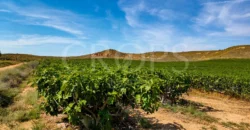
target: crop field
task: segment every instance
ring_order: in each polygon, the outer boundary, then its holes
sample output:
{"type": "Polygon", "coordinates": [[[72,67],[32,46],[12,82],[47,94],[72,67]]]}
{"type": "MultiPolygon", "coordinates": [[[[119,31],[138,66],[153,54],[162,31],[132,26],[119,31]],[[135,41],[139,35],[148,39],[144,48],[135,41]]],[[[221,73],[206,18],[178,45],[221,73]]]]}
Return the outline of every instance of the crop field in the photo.
{"type": "Polygon", "coordinates": [[[250,129],[249,115],[250,97],[250,60],[244,59],[212,60],[204,61],[182,62],[156,62],[132,60],[112,59],[52,59],[39,60],[39,62],[28,62],[12,68],[2,70],[0,74],[0,128],[9,129],[53,129],[62,128],[57,126],[60,119],[63,123],[68,122],[67,129],[74,129],[145,129],[149,128],[154,129],[169,129],[173,127],[177,129],[185,128],[189,129],[193,129],[197,127],[200,129],[239,129],[246,130],[250,129]]]}
{"type": "Polygon", "coordinates": [[[150,68],[151,70],[156,69],[163,69],[171,73],[177,71],[175,72],[194,73],[192,74],[198,73],[206,75],[210,75],[230,77],[237,77],[242,79],[243,78],[249,79],[250,77],[250,60],[248,59],[231,59],[217,60],[199,61],[179,62],[156,62],[144,61],[132,60],[134,61],[128,60],[124,60],[104,59],[94,59],[92,60],[71,60],[74,62],[81,62],[85,64],[89,64],[100,63],[104,65],[112,66],[116,66],[123,65],[131,66],[137,69],[140,68],[150,68]]]}
{"type": "Polygon", "coordinates": [[[153,113],[159,109],[162,104],[169,103],[172,105],[178,103],[181,96],[186,93],[191,89],[195,89],[200,91],[220,93],[232,97],[245,100],[250,100],[250,60],[217,60],[190,62],[151,62],[110,59],[80,60],[55,60],[49,60],[41,61],[34,74],[34,85],[38,86],[38,92],[46,99],[43,104],[44,110],[52,115],[57,115],[64,112],[68,117],[69,122],[75,125],[79,125],[86,128],[95,129],[103,128],[107,129],[125,127],[121,122],[126,122],[122,111],[127,107],[136,108],[140,108],[147,113],[153,113]]]}
{"type": "Polygon", "coordinates": [[[239,129],[246,130],[250,129],[249,115],[250,97],[250,60],[244,59],[212,60],[204,61],[182,62],[156,62],[132,60],[112,59],[56,59],[55,58],[40,60],[37,62],[27,62],[1,71],[0,76],[0,128],[9,129],[62,129],[61,124],[66,125],[62,128],[73,129],[148,129],[156,129],[180,129],[184,128],[191,129],[239,129]]]}
{"type": "Polygon", "coordinates": [[[137,61],[122,60],[106,59],[98,59],[94,60],[70,60],[66,61],[56,60],[48,60],[42,63],[40,69],[44,70],[50,69],[56,72],[55,73],[59,72],[64,75],[69,75],[72,73],[78,73],[92,71],[102,71],[109,72],[116,71],[120,70],[143,75],[149,74],[158,77],[164,76],[171,79],[170,77],[175,76],[182,76],[182,79],[186,81],[182,84],[188,84],[193,87],[199,89],[207,91],[215,91],[228,94],[231,94],[231,96],[236,96],[241,98],[248,99],[250,82],[250,60],[216,60],[193,62],[159,62],[137,61]]]}

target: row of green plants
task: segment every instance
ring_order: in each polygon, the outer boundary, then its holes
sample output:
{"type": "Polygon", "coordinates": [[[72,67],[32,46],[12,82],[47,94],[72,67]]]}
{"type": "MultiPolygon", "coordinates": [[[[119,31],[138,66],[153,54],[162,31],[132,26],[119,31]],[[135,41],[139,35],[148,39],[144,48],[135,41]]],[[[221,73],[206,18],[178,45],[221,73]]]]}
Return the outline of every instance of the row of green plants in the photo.
{"type": "Polygon", "coordinates": [[[173,75],[170,82],[166,74],[161,75],[161,72],[150,71],[149,69],[134,70],[134,68],[125,66],[117,67],[112,66],[104,67],[100,64],[96,64],[95,67],[91,67],[83,63],[82,65],[74,62],[68,62],[67,67],[59,62],[46,62],[40,63],[40,65],[35,73],[35,85],[37,85],[40,94],[45,97],[45,102],[43,103],[43,107],[48,114],[57,115],[60,113],[64,113],[68,115],[69,122],[75,125],[79,125],[89,129],[103,129],[120,128],[116,125],[125,120],[123,112],[125,107],[140,108],[149,113],[155,112],[161,104],[161,101],[169,100],[173,102],[184,92],[187,92],[188,86],[187,81],[178,75],[173,75]]]}
{"type": "Polygon", "coordinates": [[[124,108],[129,107],[133,109],[136,108],[140,108],[149,113],[153,113],[160,107],[162,103],[169,102],[174,105],[182,94],[188,92],[189,88],[194,88],[206,91],[214,91],[223,93],[242,98],[249,99],[250,91],[250,81],[246,79],[239,79],[231,77],[227,77],[210,75],[204,75],[201,73],[170,73],[168,70],[160,68],[152,69],[145,67],[138,69],[133,66],[119,66],[110,64],[105,66],[101,63],[96,62],[92,65],[90,61],[82,60],[71,60],[64,63],[68,64],[64,64],[59,60],[46,60],[41,63],[34,74],[34,85],[38,86],[38,92],[46,98],[43,107],[46,112],[52,115],[57,115],[61,113],[64,113],[68,115],[69,123],[90,129],[104,129],[119,128],[118,124],[125,120],[123,112],[124,108]]]}
{"type": "Polygon", "coordinates": [[[239,98],[241,99],[250,101],[250,79],[245,79],[234,77],[224,77],[220,76],[208,75],[196,74],[198,75],[192,75],[191,78],[192,83],[191,83],[190,87],[203,91],[210,92],[215,92],[220,93],[231,96],[232,97],[239,98]]]}

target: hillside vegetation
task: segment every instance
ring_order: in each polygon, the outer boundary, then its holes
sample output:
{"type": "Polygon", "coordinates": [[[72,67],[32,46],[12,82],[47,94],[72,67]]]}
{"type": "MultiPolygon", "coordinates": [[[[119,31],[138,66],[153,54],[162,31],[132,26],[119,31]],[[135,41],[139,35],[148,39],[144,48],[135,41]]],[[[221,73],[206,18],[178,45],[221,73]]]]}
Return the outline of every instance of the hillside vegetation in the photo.
{"type": "MultiPolygon", "coordinates": [[[[139,60],[158,61],[162,61],[160,62],[169,61],[198,61],[202,60],[221,59],[249,59],[250,57],[250,45],[241,45],[239,46],[235,46],[222,50],[202,51],[179,52],[174,53],[172,52],[148,52],[139,54],[132,53],[128,53],[120,52],[116,50],[112,49],[106,50],[99,52],[91,54],[80,56],[66,57],[69,59],[85,59],[94,58],[92,59],[101,58],[116,58],[134,60],[139,60]]],[[[24,54],[3,54],[0,58],[0,60],[24,61],[30,61],[37,60],[48,59],[55,58],[53,59],[63,58],[61,57],[43,56],[39,56],[24,54]]]]}
{"type": "Polygon", "coordinates": [[[0,61],[19,61],[24,62],[33,61],[47,59],[52,59],[54,58],[57,59],[61,57],[44,56],[40,56],[25,54],[2,54],[1,58],[0,56],[0,61]]]}
{"type": "Polygon", "coordinates": [[[121,52],[111,49],[99,52],[92,54],[76,57],[74,58],[122,58],[134,60],[145,60],[164,61],[187,61],[185,60],[192,61],[202,60],[221,59],[227,59],[250,58],[250,45],[243,45],[239,46],[236,46],[228,48],[224,50],[204,51],[200,51],[180,52],[175,53],[171,52],[149,52],[140,54],[126,53],[121,52]]]}
{"type": "Polygon", "coordinates": [[[11,61],[0,61],[0,68],[3,67],[16,64],[19,62],[11,61]]]}

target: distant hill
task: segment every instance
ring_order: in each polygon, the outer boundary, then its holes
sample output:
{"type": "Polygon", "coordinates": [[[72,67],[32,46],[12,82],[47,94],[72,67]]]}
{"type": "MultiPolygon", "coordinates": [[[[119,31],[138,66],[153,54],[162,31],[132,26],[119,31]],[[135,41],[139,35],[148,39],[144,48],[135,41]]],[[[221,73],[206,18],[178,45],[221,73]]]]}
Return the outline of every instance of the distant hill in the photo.
{"type": "MultiPolygon", "coordinates": [[[[187,60],[192,61],[206,60],[217,59],[250,59],[250,45],[242,45],[238,46],[235,46],[222,50],[200,51],[179,52],[174,53],[172,52],[148,52],[139,54],[133,53],[128,53],[120,52],[116,50],[112,49],[106,50],[99,52],[82,56],[68,57],[70,59],[75,59],[104,58],[116,58],[123,59],[138,60],[169,61],[183,61],[187,60]]],[[[26,61],[37,60],[49,58],[62,58],[60,57],[40,56],[31,55],[23,54],[3,54],[0,58],[0,60],[9,60],[26,61]]]]}
{"type": "Polygon", "coordinates": [[[60,58],[60,57],[44,56],[39,56],[27,54],[2,54],[0,58],[0,60],[4,60],[19,61],[25,62],[27,61],[42,60],[42,59],[51,58],[49,59],[54,58],[60,58]]]}
{"type": "Polygon", "coordinates": [[[120,52],[116,50],[111,49],[91,54],[80,56],[74,58],[119,58],[124,59],[141,60],[145,60],[164,61],[183,61],[187,60],[192,61],[204,60],[217,59],[230,59],[245,58],[243,59],[249,58],[250,60],[250,45],[241,45],[239,46],[235,46],[222,50],[202,51],[177,52],[176,53],[170,52],[149,52],[140,54],[128,53],[120,52]]]}

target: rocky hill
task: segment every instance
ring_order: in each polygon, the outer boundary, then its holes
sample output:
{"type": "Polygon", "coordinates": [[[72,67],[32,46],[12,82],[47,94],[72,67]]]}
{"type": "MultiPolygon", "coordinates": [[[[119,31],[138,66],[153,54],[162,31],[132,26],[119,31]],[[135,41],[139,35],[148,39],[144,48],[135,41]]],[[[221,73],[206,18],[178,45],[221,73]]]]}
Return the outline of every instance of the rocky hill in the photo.
{"type": "Polygon", "coordinates": [[[164,61],[183,61],[187,60],[192,61],[202,60],[219,59],[228,59],[245,58],[243,59],[249,58],[250,60],[250,45],[242,45],[238,46],[234,46],[223,50],[201,51],[179,52],[174,53],[172,52],[150,52],[138,54],[130,53],[119,52],[119,51],[112,49],[106,50],[99,52],[82,56],[76,57],[74,58],[119,58],[124,59],[141,60],[145,60],[164,61]]]}

